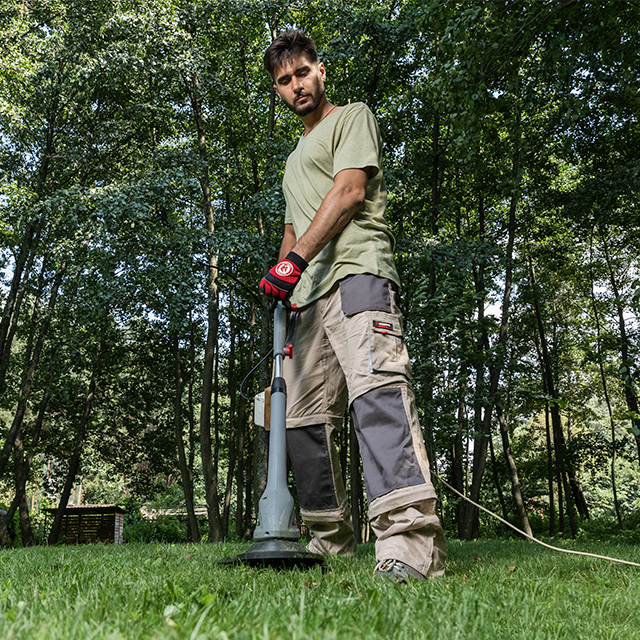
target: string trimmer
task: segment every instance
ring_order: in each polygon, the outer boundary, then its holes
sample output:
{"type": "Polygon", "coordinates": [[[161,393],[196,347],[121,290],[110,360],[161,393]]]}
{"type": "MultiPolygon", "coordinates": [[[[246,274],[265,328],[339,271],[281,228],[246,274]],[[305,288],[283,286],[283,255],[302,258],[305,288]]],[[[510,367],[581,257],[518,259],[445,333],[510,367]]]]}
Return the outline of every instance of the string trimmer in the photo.
{"type": "Polygon", "coordinates": [[[288,309],[281,300],[274,305],[274,349],[275,375],[272,383],[270,399],[271,403],[270,422],[269,451],[266,488],[259,502],[258,524],[253,535],[254,542],[246,552],[231,558],[224,558],[220,562],[243,562],[253,566],[308,567],[318,564],[324,564],[323,556],[308,551],[304,545],[299,542],[301,536],[300,531],[294,520],[294,502],[287,485],[286,420],[286,386],[282,371],[285,355],[292,356],[292,341],[287,345],[287,331],[288,309]]]}

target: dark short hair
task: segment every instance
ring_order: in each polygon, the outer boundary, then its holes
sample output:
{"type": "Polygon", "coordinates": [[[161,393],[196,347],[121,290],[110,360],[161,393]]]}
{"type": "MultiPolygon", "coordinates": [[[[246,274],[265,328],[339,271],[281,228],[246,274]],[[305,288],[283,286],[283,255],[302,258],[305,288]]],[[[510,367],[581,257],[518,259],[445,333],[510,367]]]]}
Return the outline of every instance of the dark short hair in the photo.
{"type": "Polygon", "coordinates": [[[276,67],[290,61],[295,57],[301,54],[305,54],[309,61],[313,63],[317,62],[318,58],[316,47],[314,40],[306,36],[303,32],[296,30],[289,30],[281,33],[271,44],[265,52],[263,60],[265,68],[273,79],[276,67]]]}

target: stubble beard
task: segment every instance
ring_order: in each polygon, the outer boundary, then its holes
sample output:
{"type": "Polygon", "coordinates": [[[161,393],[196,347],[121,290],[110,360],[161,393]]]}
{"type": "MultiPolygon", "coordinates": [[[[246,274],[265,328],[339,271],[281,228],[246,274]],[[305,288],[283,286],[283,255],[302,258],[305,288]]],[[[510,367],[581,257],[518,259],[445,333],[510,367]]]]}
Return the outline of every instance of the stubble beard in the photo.
{"type": "Polygon", "coordinates": [[[299,117],[303,117],[315,111],[320,105],[325,95],[325,89],[323,88],[317,92],[307,93],[303,94],[310,97],[310,101],[303,106],[297,107],[294,102],[293,104],[286,102],[287,106],[293,113],[299,117]]]}

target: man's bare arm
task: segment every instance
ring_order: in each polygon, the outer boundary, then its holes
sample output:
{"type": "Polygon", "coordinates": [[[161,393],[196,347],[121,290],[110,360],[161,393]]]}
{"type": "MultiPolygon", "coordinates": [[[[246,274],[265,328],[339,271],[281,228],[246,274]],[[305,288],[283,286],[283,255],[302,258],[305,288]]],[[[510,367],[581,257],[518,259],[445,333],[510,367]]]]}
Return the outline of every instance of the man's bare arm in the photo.
{"type": "Polygon", "coordinates": [[[282,260],[293,248],[297,241],[293,226],[292,224],[285,224],[284,234],[279,253],[279,256],[278,260],[282,260]]]}
{"type": "MultiPolygon", "coordinates": [[[[334,185],[325,197],[312,222],[308,229],[290,248],[308,263],[345,227],[360,207],[365,198],[368,176],[367,170],[362,169],[347,169],[339,172],[335,177],[334,185]]],[[[288,251],[283,252],[281,247],[280,258],[286,256],[288,251]]],[[[283,246],[287,236],[286,225],[283,246]]]]}
{"type": "Polygon", "coordinates": [[[269,270],[260,283],[260,292],[273,298],[283,300],[292,292],[309,263],[348,223],[364,201],[368,179],[367,171],[362,169],[347,169],[338,173],[334,180],[334,185],[325,197],[311,224],[299,240],[291,224],[286,224],[277,264],[269,270]]]}

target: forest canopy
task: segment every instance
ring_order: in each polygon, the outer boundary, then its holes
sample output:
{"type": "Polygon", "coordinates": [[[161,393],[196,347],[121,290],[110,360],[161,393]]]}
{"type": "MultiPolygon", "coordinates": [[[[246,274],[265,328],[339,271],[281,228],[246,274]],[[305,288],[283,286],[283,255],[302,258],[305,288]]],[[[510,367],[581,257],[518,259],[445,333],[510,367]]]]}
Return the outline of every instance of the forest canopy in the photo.
{"type": "MultiPolygon", "coordinates": [[[[261,61],[266,46],[284,29],[299,28],[315,39],[327,72],[327,95],[334,104],[365,101],[377,117],[383,137],[389,223],[395,236],[405,324],[422,427],[432,467],[454,488],[528,531],[573,536],[594,517],[624,529],[640,518],[640,412],[638,408],[640,193],[640,4],[626,1],[510,0],[250,0],[5,0],[0,9],[0,438],[0,499],[9,513],[0,526],[1,544],[15,512],[25,546],[43,538],[35,524],[45,506],[59,507],[45,535],[55,543],[67,503],[140,502],[184,509],[190,540],[250,537],[265,479],[267,433],[253,423],[253,396],[270,383],[271,313],[256,286],[276,258],[285,219],[281,181],[285,161],[301,133],[300,122],[279,103],[261,61]],[[195,507],[206,504],[206,527],[199,527],[195,507]]],[[[494,524],[440,485],[439,511],[449,535],[466,539],[496,532],[494,524]]],[[[367,538],[366,505],[354,429],[347,416],[339,440],[358,538],[367,538]]]]}

